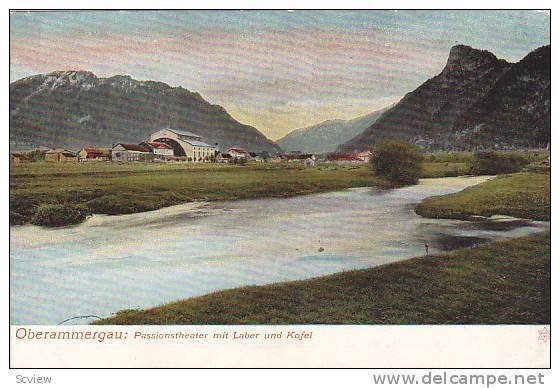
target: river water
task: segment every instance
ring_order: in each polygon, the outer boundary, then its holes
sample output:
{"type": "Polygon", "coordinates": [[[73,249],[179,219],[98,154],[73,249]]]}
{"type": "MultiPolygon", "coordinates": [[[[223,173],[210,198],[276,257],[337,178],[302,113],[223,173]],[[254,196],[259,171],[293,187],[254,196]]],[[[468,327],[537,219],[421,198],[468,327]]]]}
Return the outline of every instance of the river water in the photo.
{"type": "MultiPolygon", "coordinates": [[[[56,324],[71,317],[85,315],[109,316],[122,309],[147,307],[223,289],[313,277],[351,269],[370,267],[425,254],[425,241],[429,246],[430,253],[471,246],[489,241],[526,235],[547,227],[547,223],[531,223],[502,218],[487,222],[425,219],[414,214],[414,205],[429,196],[455,192],[488,179],[484,177],[460,177],[422,180],[419,185],[391,190],[371,188],[358,188],[328,193],[295,197],[221,202],[185,204],[150,212],[120,216],[95,215],[79,226],[60,228],[45,228],[29,225],[11,227],[10,251],[11,269],[11,324],[56,324]]],[[[76,324],[88,323],[87,318],[70,322],[76,324]]]]}

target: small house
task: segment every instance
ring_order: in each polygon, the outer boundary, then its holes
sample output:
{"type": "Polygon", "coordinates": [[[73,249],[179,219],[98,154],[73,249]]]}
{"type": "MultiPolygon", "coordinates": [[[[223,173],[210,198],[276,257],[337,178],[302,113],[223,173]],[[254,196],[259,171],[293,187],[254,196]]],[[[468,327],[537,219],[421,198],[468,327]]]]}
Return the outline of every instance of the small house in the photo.
{"type": "Polygon", "coordinates": [[[226,153],[218,153],[216,156],[216,162],[221,163],[229,163],[232,161],[232,157],[230,154],[226,153]]]}
{"type": "Polygon", "coordinates": [[[327,161],[330,162],[340,164],[344,164],[363,163],[363,160],[355,154],[336,153],[332,153],[328,155],[327,156],[327,161]]]}
{"type": "Polygon", "coordinates": [[[227,153],[234,159],[250,159],[250,155],[247,151],[242,148],[237,147],[233,147],[229,149],[228,149],[227,153]]]}
{"type": "Polygon", "coordinates": [[[308,159],[315,160],[315,155],[311,154],[304,154],[300,152],[291,152],[289,153],[281,154],[280,156],[284,161],[291,162],[298,162],[302,163],[308,159]]]}
{"type": "Polygon", "coordinates": [[[303,160],[303,163],[305,167],[314,167],[315,165],[315,159],[313,158],[307,158],[303,160]]]}
{"type": "Polygon", "coordinates": [[[78,154],[78,161],[82,162],[105,161],[110,160],[111,156],[111,150],[107,148],[84,147],[78,154]]]}
{"type": "Polygon", "coordinates": [[[356,157],[362,161],[367,163],[368,162],[370,161],[371,157],[371,152],[369,151],[364,151],[356,154],[356,157]]]}
{"type": "Polygon", "coordinates": [[[111,150],[112,161],[124,162],[145,161],[153,160],[153,155],[150,150],[140,145],[133,144],[117,143],[111,150]]]}
{"type": "Polygon", "coordinates": [[[21,153],[11,153],[10,156],[10,162],[13,164],[20,164],[33,162],[33,158],[29,155],[21,153]]]}
{"type": "Polygon", "coordinates": [[[45,162],[78,162],[78,154],[74,151],[63,149],[53,149],[45,152],[45,162]]]}

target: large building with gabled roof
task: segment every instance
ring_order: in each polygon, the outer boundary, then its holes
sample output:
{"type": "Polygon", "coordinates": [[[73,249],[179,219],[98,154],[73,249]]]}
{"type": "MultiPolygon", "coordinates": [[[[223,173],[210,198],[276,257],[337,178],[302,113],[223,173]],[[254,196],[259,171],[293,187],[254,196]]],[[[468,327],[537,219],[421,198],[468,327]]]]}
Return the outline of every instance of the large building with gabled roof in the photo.
{"type": "Polygon", "coordinates": [[[197,162],[207,161],[213,158],[215,154],[216,147],[202,141],[202,137],[192,132],[170,128],[164,128],[150,135],[148,142],[155,142],[167,144],[173,148],[174,156],[181,157],[187,157],[189,160],[197,162]]]}

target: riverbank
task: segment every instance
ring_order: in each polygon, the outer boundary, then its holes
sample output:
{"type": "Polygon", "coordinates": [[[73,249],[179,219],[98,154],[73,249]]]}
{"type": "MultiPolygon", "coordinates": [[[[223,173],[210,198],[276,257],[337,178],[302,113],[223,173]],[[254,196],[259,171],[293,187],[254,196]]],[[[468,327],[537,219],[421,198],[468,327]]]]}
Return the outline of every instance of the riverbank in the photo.
{"type": "MultiPolygon", "coordinates": [[[[322,166],[314,168],[306,168],[290,165],[254,164],[247,166],[216,164],[137,164],[94,163],[82,164],[33,165],[12,169],[10,189],[10,215],[12,225],[33,222],[41,205],[56,205],[77,210],[73,213],[82,212],[84,217],[91,213],[115,215],[143,212],[188,202],[245,199],[264,197],[284,197],[363,186],[393,187],[385,178],[373,176],[367,166],[322,166]]],[[[69,224],[81,221],[74,216],[69,224]]],[[[54,208],[54,212],[61,213],[60,209],[54,208]]]]}
{"type": "Polygon", "coordinates": [[[11,312],[11,323],[16,324],[55,324],[71,317],[90,314],[105,317],[127,308],[146,308],[227,289],[314,278],[339,272],[373,267],[423,255],[425,240],[429,243],[431,253],[438,253],[492,241],[524,236],[544,230],[545,225],[520,225],[514,222],[501,222],[499,228],[491,228],[485,223],[460,223],[450,220],[427,220],[413,214],[413,206],[426,197],[455,192],[484,181],[488,177],[460,177],[422,180],[420,184],[390,190],[366,187],[285,198],[261,198],[245,200],[188,203],[150,212],[113,216],[95,215],[82,224],[66,228],[47,228],[30,225],[12,227],[10,237],[11,297],[14,307],[11,312]]]}
{"type": "MultiPolygon", "coordinates": [[[[285,197],[338,190],[347,188],[373,186],[391,189],[395,184],[382,177],[374,176],[368,165],[347,165],[323,164],[310,168],[294,164],[251,163],[247,166],[218,164],[92,163],[35,163],[12,167],[10,171],[10,224],[15,225],[33,223],[40,225],[59,226],[79,223],[92,213],[113,215],[139,213],[188,202],[246,199],[268,197],[285,197]]],[[[423,177],[452,176],[464,171],[452,163],[428,163],[424,169],[423,177]]]]}
{"type": "Polygon", "coordinates": [[[368,269],[344,272],[312,279],[222,291],[145,310],[123,310],[113,317],[93,322],[97,324],[124,324],[128,325],[147,324],[542,324],[550,322],[550,232],[544,232],[527,237],[498,242],[444,254],[416,258],[368,269]]]}
{"type": "MultiPolygon", "coordinates": [[[[443,254],[406,260],[369,269],[345,272],[307,280],[228,290],[144,310],[124,310],[111,318],[98,321],[97,324],[251,324],[256,323],[279,324],[511,324],[550,323],[550,232],[545,232],[526,237],[482,245],[443,254]]],[[[478,215],[488,216],[498,214],[546,220],[550,210],[549,179],[548,174],[520,173],[502,176],[466,189],[458,193],[428,198],[421,203],[441,203],[455,210],[456,217],[478,215]]]]}
{"type": "Polygon", "coordinates": [[[488,217],[494,215],[505,215],[522,218],[546,221],[550,220],[550,174],[525,172],[514,174],[502,175],[481,184],[467,188],[457,193],[427,198],[415,207],[416,214],[430,218],[471,219],[475,216],[488,217]]]}

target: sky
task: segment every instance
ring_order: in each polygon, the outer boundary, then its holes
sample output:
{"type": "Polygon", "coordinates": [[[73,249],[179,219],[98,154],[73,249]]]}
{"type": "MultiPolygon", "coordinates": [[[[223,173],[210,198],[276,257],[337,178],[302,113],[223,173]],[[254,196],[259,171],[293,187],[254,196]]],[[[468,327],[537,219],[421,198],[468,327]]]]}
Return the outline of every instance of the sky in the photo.
{"type": "Polygon", "coordinates": [[[27,76],[59,70],[89,70],[102,77],[125,73],[139,80],[156,80],[198,92],[209,102],[221,105],[238,121],[254,126],[271,139],[276,139],[297,128],[336,118],[350,119],[390,105],[441,71],[445,64],[450,48],[457,43],[491,51],[500,58],[515,62],[537,47],[550,43],[550,14],[543,11],[415,11],[407,10],[333,11],[103,11],[13,12],[10,16],[10,81],[27,76]]]}

